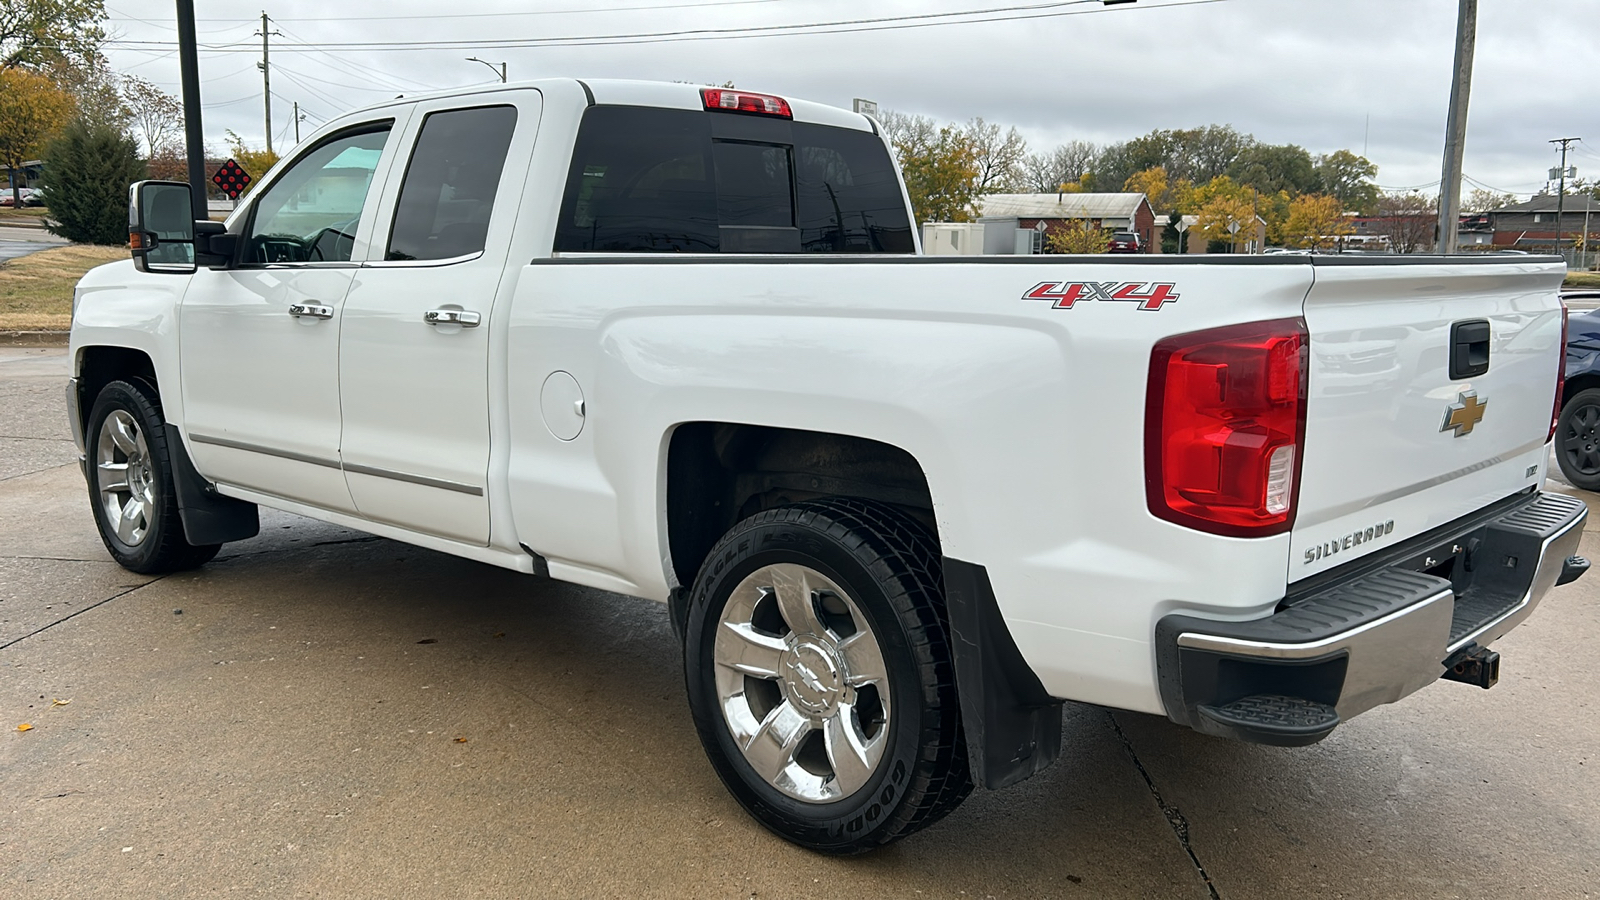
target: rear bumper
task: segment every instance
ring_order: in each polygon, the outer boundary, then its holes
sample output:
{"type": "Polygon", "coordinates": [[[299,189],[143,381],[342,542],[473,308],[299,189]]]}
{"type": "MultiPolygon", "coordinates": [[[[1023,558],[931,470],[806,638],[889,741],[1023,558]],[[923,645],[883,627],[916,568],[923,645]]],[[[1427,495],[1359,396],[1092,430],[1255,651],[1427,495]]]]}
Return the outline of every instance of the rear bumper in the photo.
{"type": "Polygon", "coordinates": [[[1535,493],[1518,496],[1403,545],[1379,559],[1358,560],[1291,594],[1271,617],[1243,622],[1221,622],[1184,615],[1168,615],[1157,624],[1156,639],[1160,691],[1169,718],[1206,733],[1278,745],[1304,745],[1325,738],[1340,722],[1380,704],[1393,702],[1428,684],[1523,622],[1551,586],[1578,578],[1588,564],[1574,558],[1587,514],[1585,503],[1571,496],[1535,493]]]}

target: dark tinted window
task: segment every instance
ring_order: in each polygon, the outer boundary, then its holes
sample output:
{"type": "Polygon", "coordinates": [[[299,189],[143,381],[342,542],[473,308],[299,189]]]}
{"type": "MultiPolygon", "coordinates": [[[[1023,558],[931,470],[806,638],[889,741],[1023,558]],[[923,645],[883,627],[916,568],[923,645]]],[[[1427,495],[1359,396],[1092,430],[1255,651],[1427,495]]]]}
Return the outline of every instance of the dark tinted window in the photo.
{"type": "Polygon", "coordinates": [[[895,170],[881,139],[869,133],[767,118],[678,110],[597,106],[586,111],[579,133],[555,240],[556,251],[639,252],[913,252],[912,234],[895,170]]]}
{"type": "Polygon", "coordinates": [[[484,250],[487,230],[516,119],[515,107],[501,106],[431,113],[425,119],[400,192],[385,260],[445,260],[484,250]]]}

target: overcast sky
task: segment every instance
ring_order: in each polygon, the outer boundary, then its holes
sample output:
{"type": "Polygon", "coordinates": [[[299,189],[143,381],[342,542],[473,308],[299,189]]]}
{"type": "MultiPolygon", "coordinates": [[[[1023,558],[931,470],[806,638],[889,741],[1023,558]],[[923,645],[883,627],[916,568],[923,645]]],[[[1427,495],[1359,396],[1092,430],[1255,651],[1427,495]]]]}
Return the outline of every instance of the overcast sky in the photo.
{"type": "MultiPolygon", "coordinates": [[[[488,69],[463,57],[508,62],[511,80],[556,76],[618,77],[719,83],[848,106],[853,96],[876,100],[883,107],[960,122],[976,116],[1019,128],[1037,150],[1074,138],[1110,143],[1158,129],[1225,123],[1269,143],[1297,143],[1314,153],[1364,148],[1385,188],[1437,190],[1458,0],[1142,0],[1131,6],[1015,0],[920,0],[912,2],[829,0],[452,0],[452,16],[440,16],[438,0],[267,0],[266,6],[200,1],[201,52],[207,139],[219,148],[226,128],[259,145],[264,134],[258,29],[262,9],[276,21],[272,47],[275,148],[292,144],[291,102],[299,101],[308,115],[301,136],[339,113],[397,95],[496,80],[488,69]],[[494,47],[515,40],[834,22],[965,10],[986,11],[955,24],[903,29],[590,46],[494,47]],[[467,41],[458,48],[312,50],[297,43],[467,41]]],[[[1590,137],[1569,159],[1581,176],[1600,177],[1600,109],[1593,86],[1600,71],[1600,3],[1595,0],[1481,0],[1464,171],[1474,184],[1523,195],[1538,191],[1558,159],[1549,138],[1590,137]]],[[[111,0],[112,65],[178,92],[178,68],[172,47],[134,42],[175,40],[173,22],[152,17],[169,4],[111,0]]]]}

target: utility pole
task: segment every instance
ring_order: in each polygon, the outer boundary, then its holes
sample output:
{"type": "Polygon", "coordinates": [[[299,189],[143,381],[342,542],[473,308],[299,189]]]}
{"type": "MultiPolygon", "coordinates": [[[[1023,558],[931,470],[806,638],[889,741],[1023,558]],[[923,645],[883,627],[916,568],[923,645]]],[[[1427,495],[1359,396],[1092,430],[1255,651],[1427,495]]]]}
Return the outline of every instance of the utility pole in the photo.
{"type": "Polygon", "coordinates": [[[1556,226],[1555,243],[1557,253],[1561,254],[1562,227],[1564,208],[1564,187],[1567,174],[1566,158],[1570,144],[1581,141],[1581,138],[1570,137],[1550,140],[1551,144],[1560,144],[1561,152],[1561,161],[1558,176],[1558,202],[1556,226]]]}
{"type": "Polygon", "coordinates": [[[301,119],[298,107],[298,101],[294,101],[293,106],[293,114],[295,141],[296,145],[300,142],[300,131],[299,127],[301,119]]]}
{"type": "Polygon", "coordinates": [[[1475,40],[1477,0],[1460,0],[1459,6],[1454,68],[1448,115],[1440,193],[1438,252],[1442,254],[1456,253],[1458,240],[1461,176],[1475,40]]]}
{"type": "Polygon", "coordinates": [[[270,20],[267,14],[263,11],[261,15],[262,26],[259,34],[262,38],[262,59],[258,66],[263,74],[264,110],[266,150],[270,155],[273,151],[273,136],[271,107],[269,44],[269,37],[280,33],[270,31],[270,20]]]}
{"type": "Polygon", "coordinates": [[[188,180],[190,184],[193,216],[197,221],[209,219],[206,188],[205,157],[202,125],[197,52],[197,40],[193,0],[176,0],[176,10],[182,95],[184,114],[188,180]]]}

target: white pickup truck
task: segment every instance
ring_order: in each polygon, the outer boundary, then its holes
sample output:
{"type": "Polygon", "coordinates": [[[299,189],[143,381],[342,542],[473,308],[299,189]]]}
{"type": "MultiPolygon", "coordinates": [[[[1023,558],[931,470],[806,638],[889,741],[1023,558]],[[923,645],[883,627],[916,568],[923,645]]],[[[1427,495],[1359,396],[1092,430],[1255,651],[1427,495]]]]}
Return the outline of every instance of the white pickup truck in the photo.
{"type": "Polygon", "coordinates": [[[971,791],[1026,779],[1059,755],[1063,699],[1161,715],[1208,734],[1281,745],[1312,744],[1350,717],[1444,678],[1491,686],[1499,669],[1490,644],[1521,622],[1551,587],[1581,575],[1582,501],[1541,491],[1564,357],[1560,261],[1538,257],[1106,256],[922,257],[891,150],[870,118],[797,99],[676,84],[554,80],[391,101],[332,121],[267,174],[224,225],[194,221],[187,185],[137,184],[130,208],[134,260],[93,270],[76,289],[68,400],[96,520],[111,556],[140,573],[192,567],[256,531],[260,504],[527,573],[666,602],[682,639],[689,708],[713,766],[742,805],[780,836],[826,852],[861,852],[936,822],[971,791]]]}

